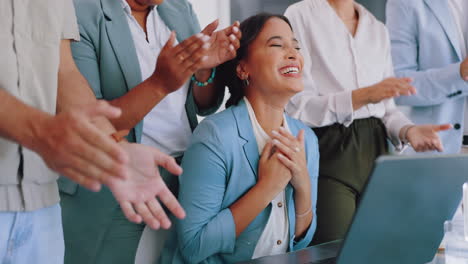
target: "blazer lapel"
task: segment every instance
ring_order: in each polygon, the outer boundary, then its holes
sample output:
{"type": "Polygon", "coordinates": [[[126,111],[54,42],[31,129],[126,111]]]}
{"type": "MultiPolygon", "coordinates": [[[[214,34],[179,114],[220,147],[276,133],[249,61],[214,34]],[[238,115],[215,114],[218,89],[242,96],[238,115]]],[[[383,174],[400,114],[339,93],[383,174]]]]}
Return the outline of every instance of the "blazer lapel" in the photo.
{"type": "MultiPolygon", "coordinates": [[[[258,149],[258,145],[253,132],[251,121],[249,117],[248,111],[244,100],[241,100],[237,106],[233,108],[233,112],[237,125],[239,136],[247,142],[243,146],[244,153],[255,176],[258,177],[258,164],[260,156],[258,149]]],[[[292,134],[296,136],[298,134],[299,128],[295,126],[290,117],[286,116],[287,123],[292,134]]]]}
{"type": "Polygon", "coordinates": [[[293,196],[294,191],[290,183],[286,187],[285,192],[286,202],[288,206],[287,208],[287,212],[289,221],[289,229],[290,237],[294,236],[295,232],[295,218],[296,220],[295,213],[295,205],[294,201],[293,196]]]}
{"type": "Polygon", "coordinates": [[[256,139],[255,138],[252,127],[248,112],[244,100],[241,100],[237,107],[233,108],[233,112],[237,125],[239,136],[245,140],[246,142],[243,147],[244,152],[246,157],[255,176],[258,177],[257,171],[258,169],[258,163],[260,156],[256,139]]]}
{"type": "Polygon", "coordinates": [[[137,85],[142,81],[136,49],[134,45],[130,29],[123,9],[119,0],[102,0],[103,10],[106,17],[107,18],[105,22],[108,37],[114,52],[116,56],[126,81],[128,91],[129,90],[137,85]]]}
{"type": "MultiPolygon", "coordinates": [[[[287,206],[288,212],[288,218],[290,222],[289,227],[290,237],[293,237],[295,233],[295,205],[293,197],[294,191],[294,190],[291,184],[286,185],[285,194],[286,200],[288,207],[287,206]]],[[[291,134],[297,137],[298,133],[301,128],[297,126],[295,122],[293,122],[292,118],[287,115],[286,116],[286,120],[290,130],[291,134]]]]}
{"type": "Polygon", "coordinates": [[[429,8],[430,8],[434,15],[436,17],[443,28],[451,44],[454,49],[460,60],[464,59],[461,55],[457,30],[456,31],[457,26],[455,22],[451,13],[450,7],[448,5],[447,1],[435,0],[425,0],[425,2],[429,8]]]}
{"type": "Polygon", "coordinates": [[[187,28],[190,28],[186,26],[182,27],[178,26],[178,23],[174,21],[174,18],[177,18],[178,16],[177,12],[170,7],[172,6],[168,6],[167,2],[166,0],[163,4],[157,7],[158,11],[159,14],[161,18],[165,23],[170,30],[175,31],[177,32],[176,37],[178,42],[180,43],[186,38],[190,36],[185,36],[188,34],[184,34],[187,28]]]}
{"type": "Polygon", "coordinates": [[[186,13],[182,13],[181,10],[182,8],[177,1],[164,1],[162,4],[157,6],[158,13],[169,29],[176,31],[177,35],[177,39],[179,43],[193,35],[200,32],[200,27],[197,19],[193,20],[190,16],[188,17],[186,13]]]}

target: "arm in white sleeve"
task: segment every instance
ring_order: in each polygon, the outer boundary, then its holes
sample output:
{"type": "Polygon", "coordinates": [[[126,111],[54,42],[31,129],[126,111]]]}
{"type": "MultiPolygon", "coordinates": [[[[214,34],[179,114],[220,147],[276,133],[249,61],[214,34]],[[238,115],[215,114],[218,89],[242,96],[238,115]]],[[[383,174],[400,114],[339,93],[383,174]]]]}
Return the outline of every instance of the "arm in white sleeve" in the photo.
{"type": "MultiPolygon", "coordinates": [[[[404,147],[399,135],[402,128],[409,125],[413,125],[413,123],[397,108],[393,99],[388,99],[383,101],[385,108],[385,114],[382,119],[387,129],[387,133],[390,140],[395,147],[397,151],[401,151],[404,147]]],[[[390,47],[387,48],[386,55],[386,68],[384,74],[385,78],[393,77],[394,73],[390,47]]]]}
{"type": "Polygon", "coordinates": [[[289,115],[302,121],[309,126],[314,127],[320,127],[340,123],[348,126],[352,123],[353,119],[352,91],[345,91],[336,93],[320,94],[317,89],[319,84],[315,82],[312,73],[312,64],[310,47],[306,46],[311,44],[312,33],[308,27],[306,15],[300,10],[296,4],[286,10],[285,16],[289,18],[293,27],[295,35],[301,45],[301,52],[304,57],[304,67],[302,72],[304,81],[304,91],[294,96],[286,108],[289,115]]]}

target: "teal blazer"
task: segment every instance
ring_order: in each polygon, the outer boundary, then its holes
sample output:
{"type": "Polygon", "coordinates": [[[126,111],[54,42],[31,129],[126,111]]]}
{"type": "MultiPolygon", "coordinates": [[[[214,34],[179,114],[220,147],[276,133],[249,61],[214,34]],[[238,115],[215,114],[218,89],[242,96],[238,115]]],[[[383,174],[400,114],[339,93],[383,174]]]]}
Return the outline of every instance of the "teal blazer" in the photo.
{"type": "MultiPolygon", "coordinates": [[[[464,131],[464,120],[466,99],[468,95],[468,83],[461,78],[460,71],[460,65],[463,60],[456,23],[451,12],[448,0],[388,0],[386,10],[387,24],[392,44],[392,55],[396,76],[401,77],[411,77],[418,94],[410,96],[402,96],[395,99],[396,103],[401,106],[410,107],[409,117],[416,124],[441,124],[448,123],[453,124],[454,129],[439,133],[444,149],[443,154],[452,154],[459,153],[462,146],[464,131]]],[[[412,148],[405,152],[409,154],[416,154],[412,148]]],[[[432,154],[438,154],[435,150],[432,154]]]]}
{"type": "MultiPolygon", "coordinates": [[[[73,56],[79,69],[88,81],[98,99],[112,100],[124,95],[130,90],[142,82],[138,59],[131,33],[128,25],[126,16],[119,0],[75,0],[81,41],[72,43],[73,56]]],[[[176,31],[179,42],[195,34],[200,32],[200,27],[196,16],[190,4],[186,1],[169,0],[157,7],[159,14],[169,28],[176,31]]],[[[198,109],[193,96],[192,89],[189,90],[185,106],[192,131],[197,125],[196,115],[207,115],[215,112],[223,100],[220,96],[216,107],[209,109],[198,109]]],[[[131,132],[128,139],[133,142],[140,142],[142,132],[143,120],[131,132]]]]}
{"type": "MultiPolygon", "coordinates": [[[[80,71],[90,84],[97,98],[111,100],[122,96],[143,81],[133,40],[122,5],[120,0],[74,0],[81,40],[72,44],[73,57],[80,71]]],[[[144,225],[133,224],[126,220],[111,192],[105,187],[98,193],[91,192],[62,177],[59,181],[66,251],[65,258],[65,264],[120,263],[124,264],[133,263],[139,241],[144,225]]],[[[186,0],[167,0],[161,5],[157,7],[160,15],[170,29],[176,31],[179,42],[192,35],[200,32],[200,26],[190,3],[186,0]]],[[[221,103],[225,92],[220,92],[217,103],[212,109],[198,109],[193,97],[192,89],[189,89],[185,107],[189,122],[192,130],[198,125],[196,115],[206,115],[214,112],[221,103]]],[[[139,122],[129,133],[128,140],[132,142],[140,142],[141,138],[143,122],[139,122]]],[[[161,170],[162,177],[176,182],[176,178],[170,176],[166,171],[161,170]]],[[[165,181],[170,186],[172,182],[165,181]]]]}
{"type": "MultiPolygon", "coordinates": [[[[242,100],[237,106],[233,106],[222,112],[205,119],[195,130],[191,144],[182,161],[183,173],[179,178],[180,185],[179,200],[188,215],[184,220],[177,220],[176,228],[162,253],[160,263],[234,263],[251,259],[253,252],[270,216],[271,210],[271,204],[259,214],[249,226],[236,238],[234,220],[229,207],[257,183],[257,169],[260,156],[245,102],[242,100]]],[[[296,241],[294,236],[295,222],[294,189],[290,184],[286,188],[286,197],[288,209],[289,229],[290,234],[289,251],[299,250],[308,246],[314,234],[316,227],[316,217],[317,185],[319,162],[318,142],[314,132],[300,121],[287,117],[287,121],[293,135],[297,135],[301,129],[305,129],[307,163],[312,187],[311,195],[314,218],[303,239],[296,241]]]]}

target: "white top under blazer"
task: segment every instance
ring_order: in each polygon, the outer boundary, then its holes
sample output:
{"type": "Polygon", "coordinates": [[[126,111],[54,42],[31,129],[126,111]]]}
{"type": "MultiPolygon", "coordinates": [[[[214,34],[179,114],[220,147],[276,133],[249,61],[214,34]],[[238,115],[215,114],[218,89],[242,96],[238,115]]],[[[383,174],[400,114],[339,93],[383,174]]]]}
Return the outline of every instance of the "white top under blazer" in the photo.
{"type": "Polygon", "coordinates": [[[394,76],[389,35],[385,26],[360,4],[355,3],[355,8],[359,14],[359,21],[355,36],[352,35],[327,0],[305,0],[290,6],[286,11],[285,15],[291,22],[295,35],[299,42],[304,59],[303,77],[305,86],[304,91],[293,97],[287,107],[288,114],[312,127],[320,127],[339,123],[349,127],[355,119],[363,119],[371,117],[380,118],[386,126],[389,137],[393,144],[399,149],[403,147],[399,135],[401,128],[412,123],[396,106],[393,99],[388,99],[376,104],[369,104],[357,110],[353,110],[352,99],[352,91],[361,88],[373,85],[389,77],[394,76]]]}

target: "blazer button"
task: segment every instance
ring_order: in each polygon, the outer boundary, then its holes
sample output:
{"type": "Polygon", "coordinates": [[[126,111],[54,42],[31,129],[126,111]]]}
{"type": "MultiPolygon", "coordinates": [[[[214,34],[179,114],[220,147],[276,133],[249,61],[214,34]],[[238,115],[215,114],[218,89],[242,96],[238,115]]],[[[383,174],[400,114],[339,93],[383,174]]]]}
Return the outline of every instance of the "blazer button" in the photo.
{"type": "Polygon", "coordinates": [[[458,130],[462,127],[461,126],[459,123],[457,123],[455,124],[454,125],[454,129],[458,130]]]}
{"type": "Polygon", "coordinates": [[[280,209],[283,205],[281,202],[278,202],[277,205],[280,209]]]}
{"type": "Polygon", "coordinates": [[[281,240],[277,240],[277,245],[281,245],[282,243],[282,241],[281,240]]]}

